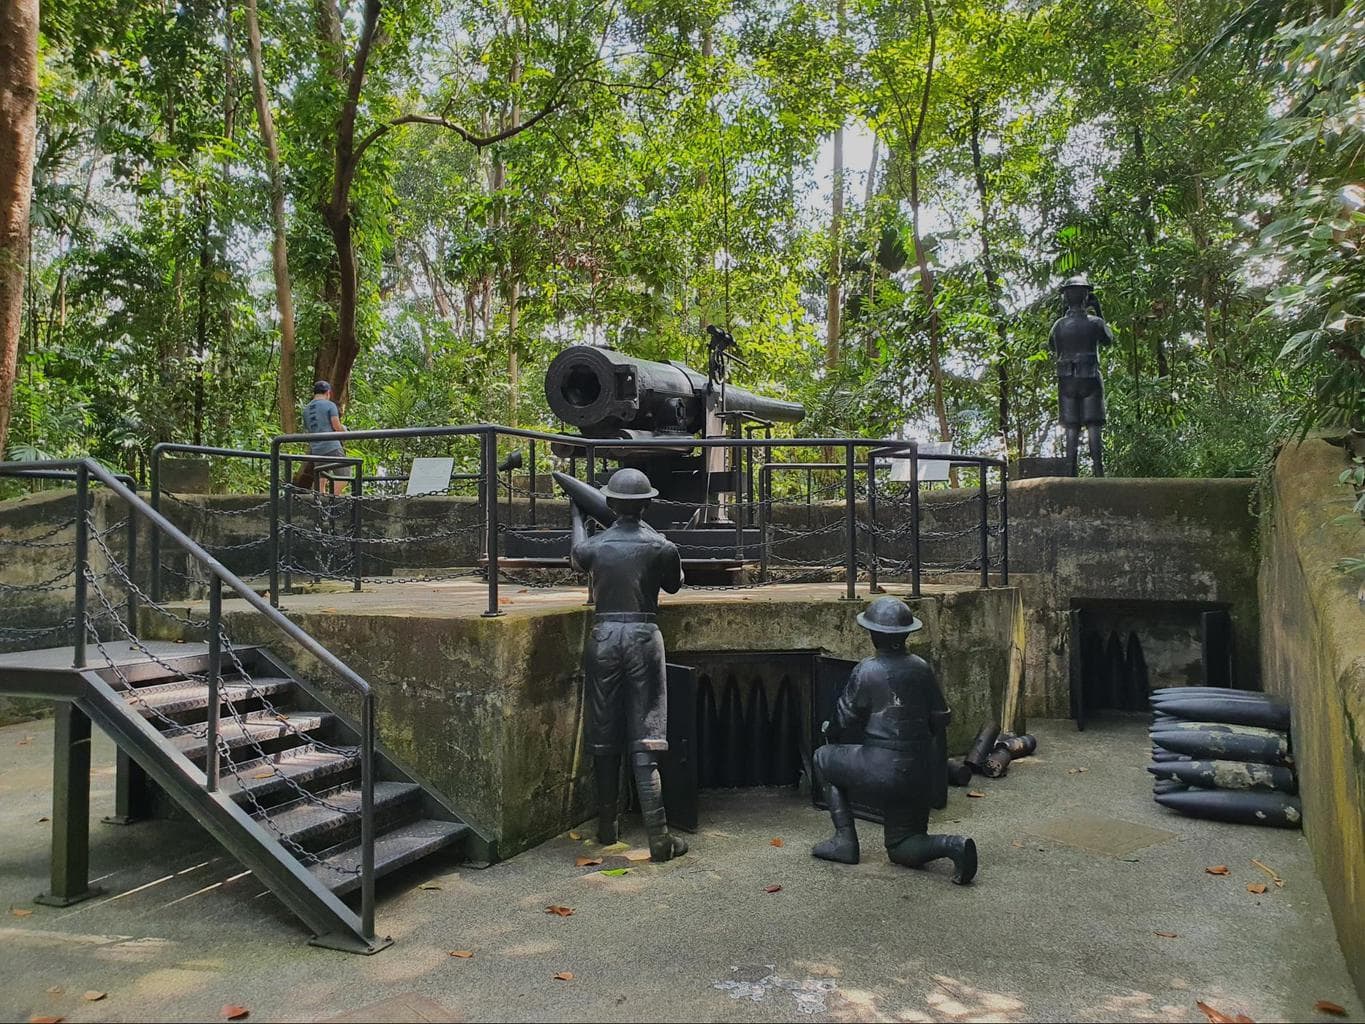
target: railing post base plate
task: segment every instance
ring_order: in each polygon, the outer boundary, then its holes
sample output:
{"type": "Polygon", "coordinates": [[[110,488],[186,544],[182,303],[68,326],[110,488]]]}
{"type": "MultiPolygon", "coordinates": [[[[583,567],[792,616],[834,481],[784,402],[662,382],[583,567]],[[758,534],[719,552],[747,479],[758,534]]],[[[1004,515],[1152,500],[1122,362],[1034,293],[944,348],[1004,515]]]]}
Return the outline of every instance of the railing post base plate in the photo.
{"type": "Polygon", "coordinates": [[[481,613],[481,617],[486,618],[491,618],[502,617],[505,613],[501,611],[487,611],[487,610],[481,613]]]}
{"type": "Polygon", "coordinates": [[[68,907],[103,894],[105,888],[97,886],[91,886],[81,893],[70,896],[57,896],[46,893],[41,894],[34,898],[34,902],[41,905],[60,908],[68,907]]]}
{"type": "Polygon", "coordinates": [[[334,932],[309,939],[309,945],[362,955],[372,955],[382,951],[392,945],[394,941],[391,936],[377,937],[370,940],[365,940],[354,934],[334,932]]]}

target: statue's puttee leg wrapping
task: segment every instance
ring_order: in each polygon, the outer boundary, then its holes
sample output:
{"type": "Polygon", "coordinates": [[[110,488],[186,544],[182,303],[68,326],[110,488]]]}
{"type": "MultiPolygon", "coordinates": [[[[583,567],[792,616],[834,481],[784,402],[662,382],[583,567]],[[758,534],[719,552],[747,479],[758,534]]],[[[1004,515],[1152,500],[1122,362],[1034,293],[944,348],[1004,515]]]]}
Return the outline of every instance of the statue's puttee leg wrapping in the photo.
{"type": "Polygon", "coordinates": [[[1103,424],[1093,423],[1087,426],[1089,448],[1092,461],[1093,473],[1095,477],[1104,477],[1102,429],[1103,424]]]}
{"type": "Polygon", "coordinates": [[[600,844],[609,845],[619,841],[619,804],[620,754],[594,755],[594,767],[598,814],[597,840],[600,844]]]}
{"type": "Polygon", "coordinates": [[[854,819],[845,788],[852,780],[847,752],[858,748],[849,745],[828,744],[819,748],[815,754],[815,771],[825,786],[831,817],[835,832],[831,838],[815,845],[811,854],[817,858],[855,865],[860,859],[860,849],[854,819]]]}
{"type": "Polygon", "coordinates": [[[644,822],[649,841],[651,860],[657,862],[668,861],[687,852],[688,847],[685,841],[669,832],[663,802],[661,778],[658,769],[657,754],[651,751],[638,751],[632,754],[632,767],[644,822]]]}

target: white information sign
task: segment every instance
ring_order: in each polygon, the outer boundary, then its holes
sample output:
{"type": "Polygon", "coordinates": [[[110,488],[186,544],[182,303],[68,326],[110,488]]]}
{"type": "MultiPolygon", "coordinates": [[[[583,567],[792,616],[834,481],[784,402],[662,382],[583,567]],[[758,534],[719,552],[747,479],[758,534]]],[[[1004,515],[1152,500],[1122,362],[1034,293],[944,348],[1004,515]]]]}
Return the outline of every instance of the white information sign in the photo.
{"type": "MultiPolygon", "coordinates": [[[[918,466],[918,475],[920,483],[946,482],[949,478],[949,462],[944,460],[920,458],[918,466]]],[[[909,482],[911,478],[911,460],[907,458],[896,458],[891,460],[891,480],[898,482],[909,482]]],[[[952,453],[952,442],[944,442],[919,442],[918,449],[921,456],[929,454],[947,455],[952,453]]]]}
{"type": "Polygon", "coordinates": [[[450,481],[453,471],[453,457],[419,457],[412,460],[406,492],[408,496],[437,493],[444,493],[449,489],[450,481]]]}

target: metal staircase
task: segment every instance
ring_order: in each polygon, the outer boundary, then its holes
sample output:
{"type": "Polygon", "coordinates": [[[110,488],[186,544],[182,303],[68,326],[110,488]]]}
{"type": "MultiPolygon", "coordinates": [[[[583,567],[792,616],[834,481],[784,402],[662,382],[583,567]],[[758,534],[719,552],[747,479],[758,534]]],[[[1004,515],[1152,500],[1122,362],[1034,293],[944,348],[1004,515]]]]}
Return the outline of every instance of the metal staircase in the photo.
{"type": "MultiPolygon", "coordinates": [[[[97,894],[88,884],[90,731],[92,722],[112,738],[119,749],[116,821],[129,822],[149,814],[158,790],[196,820],[314,932],[313,944],[371,954],[391,944],[374,929],[375,879],[429,857],[490,861],[491,846],[437,796],[376,747],[374,694],[367,683],[147,505],[97,462],[83,461],[46,466],[47,474],[69,472],[77,485],[73,645],[0,655],[0,693],[56,700],[51,889],[38,900],[63,907],[97,894]],[[133,579],[133,543],[127,562],[120,566],[86,511],[89,482],[100,482],[127,502],[132,522],[138,513],[203,564],[211,576],[208,618],[180,620],[207,633],[201,644],[145,641],[136,633],[139,614],[170,613],[149,601],[133,579]],[[360,712],[353,721],[333,699],[302,680],[261,646],[234,647],[222,623],[222,587],[227,586],[323,666],[360,712]],[[111,569],[96,574],[89,562],[89,540],[93,537],[111,569]],[[112,597],[100,579],[113,579],[125,592],[112,597]],[[358,891],[358,911],[346,901],[358,891]]],[[[0,474],[25,475],[12,464],[0,463],[0,474]]]]}

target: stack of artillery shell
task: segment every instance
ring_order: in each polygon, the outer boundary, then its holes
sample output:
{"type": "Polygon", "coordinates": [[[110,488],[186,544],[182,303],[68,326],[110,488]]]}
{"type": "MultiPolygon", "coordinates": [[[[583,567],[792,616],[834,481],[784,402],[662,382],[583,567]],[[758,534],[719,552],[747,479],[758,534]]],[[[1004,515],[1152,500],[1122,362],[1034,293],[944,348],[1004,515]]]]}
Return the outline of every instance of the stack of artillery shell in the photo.
{"type": "Polygon", "coordinates": [[[772,703],[762,685],[748,688],[747,695],[732,676],[721,688],[719,698],[710,677],[703,677],[698,686],[696,708],[696,746],[698,766],[698,786],[703,789],[760,786],[796,786],[802,769],[801,743],[803,726],[797,687],[789,678],[783,678],[772,703]]]}
{"type": "Polygon", "coordinates": [[[1187,815],[1229,822],[1301,828],[1301,808],[1290,745],[1288,705],[1263,693],[1217,687],[1172,687],[1152,691],[1152,762],[1146,769],[1155,777],[1153,792],[1157,803],[1187,815]]]}

